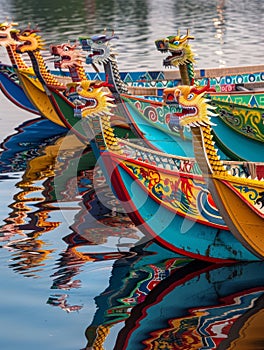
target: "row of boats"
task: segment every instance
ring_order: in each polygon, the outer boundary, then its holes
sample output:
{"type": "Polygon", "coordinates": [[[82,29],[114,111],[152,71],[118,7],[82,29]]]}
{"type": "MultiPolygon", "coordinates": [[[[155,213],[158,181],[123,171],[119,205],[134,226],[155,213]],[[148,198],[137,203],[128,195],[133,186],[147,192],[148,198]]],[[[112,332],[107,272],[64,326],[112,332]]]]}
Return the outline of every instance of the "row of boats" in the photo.
{"type": "Polygon", "coordinates": [[[175,253],[211,262],[254,261],[262,260],[264,255],[263,228],[264,207],[263,156],[261,149],[264,138],[263,120],[264,116],[263,97],[264,66],[196,70],[193,51],[188,41],[195,39],[188,33],[155,40],[156,50],[170,53],[164,60],[164,65],[180,68],[166,72],[120,72],[111,40],[118,39],[114,32],[79,38],[79,44],[64,43],[50,46],[49,57],[45,57],[43,40],[36,29],[31,28],[19,29],[15,23],[3,22],[0,26],[0,44],[6,48],[11,64],[0,64],[0,87],[4,94],[18,106],[37,115],[43,116],[60,126],[75,133],[83,144],[90,144],[93,156],[88,159],[99,164],[112,190],[133,222],[144,233],[175,253]],[[54,61],[54,70],[48,68],[47,62],[54,61]],[[95,69],[93,73],[87,69],[88,64],[95,69]],[[103,72],[99,71],[98,66],[103,66],[103,72]]]}

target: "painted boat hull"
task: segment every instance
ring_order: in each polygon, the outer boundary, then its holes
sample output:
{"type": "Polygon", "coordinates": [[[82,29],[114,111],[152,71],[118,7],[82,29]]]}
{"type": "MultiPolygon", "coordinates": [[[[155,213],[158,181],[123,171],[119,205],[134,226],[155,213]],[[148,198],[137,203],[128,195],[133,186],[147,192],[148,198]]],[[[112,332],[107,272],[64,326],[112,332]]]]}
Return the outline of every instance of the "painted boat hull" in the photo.
{"type": "Polygon", "coordinates": [[[0,88],[4,95],[13,103],[17,106],[27,111],[36,115],[40,114],[38,110],[36,108],[31,102],[28,98],[18,81],[15,79],[11,73],[15,74],[13,71],[12,67],[3,65],[0,65],[0,88]]]}
{"type": "Polygon", "coordinates": [[[22,86],[24,90],[28,97],[36,107],[39,111],[41,115],[45,117],[55,123],[66,128],[66,127],[59,117],[57,113],[54,109],[46,92],[40,83],[35,76],[30,76],[27,72],[18,71],[17,73],[22,86]]]}
{"type": "Polygon", "coordinates": [[[173,210],[153,196],[149,190],[145,187],[133,176],[133,172],[127,170],[120,160],[116,160],[113,154],[107,151],[103,151],[98,154],[98,150],[92,142],[92,146],[103,170],[116,195],[121,202],[127,213],[131,219],[138,227],[143,232],[150,237],[154,237],[160,244],[173,251],[179,254],[186,255],[190,257],[209,261],[218,262],[225,260],[258,260],[258,258],[248,251],[227,229],[224,225],[217,224],[210,226],[204,222],[197,220],[191,220],[184,215],[178,215],[177,210],[173,210]]]}
{"type": "Polygon", "coordinates": [[[255,186],[239,183],[219,179],[214,178],[210,180],[213,188],[212,195],[216,191],[215,199],[218,207],[234,236],[239,240],[255,254],[260,256],[263,260],[264,254],[264,214],[263,197],[264,189],[263,184],[259,183],[259,186],[255,186]]]}
{"type": "MultiPolygon", "coordinates": [[[[87,142],[93,137],[86,118],[81,117],[75,114],[75,105],[72,103],[55,89],[49,87],[50,93],[49,97],[52,104],[64,125],[73,132],[79,137],[87,142]]],[[[134,136],[123,118],[118,118],[118,115],[115,120],[112,117],[116,134],[120,137],[128,137],[128,136],[132,137],[134,136]]]]}
{"type": "MultiPolygon", "coordinates": [[[[122,94],[121,96],[123,105],[131,124],[138,136],[144,139],[153,148],[166,153],[190,157],[194,157],[192,145],[192,136],[189,129],[183,129],[182,134],[177,124],[177,120],[174,121],[173,114],[173,107],[168,106],[164,107],[161,103],[156,102],[152,102],[148,100],[122,94]]],[[[262,151],[263,143],[246,137],[226,125],[221,119],[217,119],[217,125],[213,127],[217,147],[221,150],[224,159],[228,158],[233,160],[264,161],[264,157],[262,151]],[[242,143],[245,147],[240,147],[242,143]]]]}
{"type": "MultiPolygon", "coordinates": [[[[240,134],[246,137],[260,142],[264,142],[264,126],[262,121],[264,116],[263,99],[264,101],[264,92],[252,92],[242,93],[238,91],[232,93],[219,95],[215,94],[210,95],[212,101],[213,101],[212,105],[217,106],[215,111],[219,116],[221,121],[228,127],[240,134]]],[[[213,129],[217,132],[217,127],[213,129]]]]}

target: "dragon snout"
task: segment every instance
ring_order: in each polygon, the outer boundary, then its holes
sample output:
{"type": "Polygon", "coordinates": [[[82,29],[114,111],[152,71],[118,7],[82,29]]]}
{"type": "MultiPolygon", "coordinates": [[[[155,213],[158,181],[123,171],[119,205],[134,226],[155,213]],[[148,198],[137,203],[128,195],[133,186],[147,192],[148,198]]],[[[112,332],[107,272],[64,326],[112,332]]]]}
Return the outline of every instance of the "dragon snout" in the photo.
{"type": "Polygon", "coordinates": [[[58,55],[58,51],[56,46],[52,45],[50,45],[50,49],[49,47],[50,51],[50,53],[54,55],[58,55]]]}
{"type": "Polygon", "coordinates": [[[156,48],[160,51],[167,51],[168,49],[168,43],[163,40],[156,40],[155,42],[156,48]]]}
{"type": "Polygon", "coordinates": [[[163,90],[163,99],[164,103],[169,104],[174,103],[172,104],[178,103],[178,99],[180,95],[180,91],[178,89],[172,88],[167,88],[163,90]]]}

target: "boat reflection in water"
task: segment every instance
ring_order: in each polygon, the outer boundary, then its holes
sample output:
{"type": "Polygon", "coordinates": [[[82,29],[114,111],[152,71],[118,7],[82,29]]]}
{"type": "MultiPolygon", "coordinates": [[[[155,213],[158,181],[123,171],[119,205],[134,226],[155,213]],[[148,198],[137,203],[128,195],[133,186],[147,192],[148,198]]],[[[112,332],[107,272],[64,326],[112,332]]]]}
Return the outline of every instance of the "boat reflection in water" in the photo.
{"type": "MultiPolygon", "coordinates": [[[[80,154],[88,154],[87,147],[71,134],[65,134],[65,129],[60,127],[45,119],[38,118],[27,122],[17,128],[17,133],[6,138],[1,146],[3,150],[0,160],[1,173],[6,174],[6,178],[19,178],[16,184],[17,192],[13,197],[13,201],[9,206],[12,210],[4,220],[5,224],[0,227],[0,240],[3,244],[12,254],[10,266],[16,271],[29,276],[38,276],[40,266],[44,266],[44,260],[55,250],[45,248],[46,244],[40,236],[59,227],[62,222],[51,220],[51,213],[58,208],[52,206],[52,202],[57,202],[56,194],[60,196],[60,192],[67,191],[68,180],[77,175],[78,167],[72,173],[64,171],[64,167],[70,169],[69,162],[76,158],[80,160],[80,154]],[[54,190],[54,178],[63,172],[64,174],[64,188],[61,180],[57,191],[54,190]],[[42,130],[40,134],[39,127],[42,130]]],[[[71,200],[76,202],[76,194],[71,200]]]]}
{"type": "Polygon", "coordinates": [[[259,349],[258,344],[263,343],[263,321],[264,281],[259,272],[263,268],[262,263],[250,263],[221,266],[222,265],[210,265],[200,262],[177,258],[152,264],[150,255],[149,263],[143,264],[144,257],[139,258],[136,264],[123,265],[127,272],[122,271],[122,259],[114,264],[109,286],[102,294],[95,299],[98,308],[92,323],[88,326],[85,333],[87,340],[86,349],[102,349],[112,326],[119,322],[124,321],[113,345],[113,349],[117,350],[142,349],[182,349],[186,350],[197,349],[259,349]]]}
{"type": "Polygon", "coordinates": [[[9,206],[11,211],[0,229],[1,245],[11,252],[10,266],[14,271],[29,277],[39,277],[45,266],[52,270],[50,288],[52,292],[47,299],[47,304],[71,312],[83,311],[85,302],[78,302],[80,292],[85,295],[84,279],[93,281],[92,271],[87,268],[90,264],[94,271],[100,271],[100,264],[109,262],[111,267],[109,281],[105,281],[105,274],[96,273],[99,287],[108,284],[94,299],[96,309],[84,333],[83,345],[86,350],[97,349],[132,350],[149,349],[231,349],[258,349],[258,342],[263,341],[262,332],[264,288],[264,278],[260,273],[264,263],[211,264],[191,259],[171,252],[140,232],[131,222],[110,190],[88,147],[69,134],[57,133],[35,133],[39,126],[51,122],[37,120],[20,128],[18,133],[9,137],[2,146],[1,163],[2,173],[9,177],[16,176],[17,172],[23,173],[15,186],[18,190],[9,206]],[[53,260],[48,258],[57,249],[45,239],[63,224],[58,220],[51,219],[53,213],[58,210],[75,212],[73,219],[62,239],[63,247],[54,266],[49,266],[53,260]],[[71,301],[69,295],[77,301],[71,301]],[[85,268],[85,276],[81,273],[85,268]]]}

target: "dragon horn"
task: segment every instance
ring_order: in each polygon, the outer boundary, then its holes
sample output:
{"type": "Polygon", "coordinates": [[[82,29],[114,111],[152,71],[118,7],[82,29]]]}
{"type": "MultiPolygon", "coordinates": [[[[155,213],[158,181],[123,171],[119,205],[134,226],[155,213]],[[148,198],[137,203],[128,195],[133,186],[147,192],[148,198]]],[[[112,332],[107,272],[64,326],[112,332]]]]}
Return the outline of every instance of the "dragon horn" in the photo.
{"type": "Polygon", "coordinates": [[[206,91],[210,91],[210,81],[208,78],[207,83],[205,86],[201,87],[198,88],[198,87],[193,86],[191,89],[191,91],[195,93],[196,94],[200,94],[206,91]]]}
{"type": "Polygon", "coordinates": [[[96,84],[92,84],[94,88],[107,87],[113,87],[113,84],[110,84],[106,82],[101,82],[103,83],[96,84]]]}
{"type": "Polygon", "coordinates": [[[106,81],[103,81],[97,84],[96,85],[96,81],[93,85],[93,87],[98,88],[105,86],[106,87],[113,87],[113,84],[111,84],[108,82],[109,78],[107,74],[106,77],[106,81]]]}
{"type": "Polygon", "coordinates": [[[187,34],[186,35],[187,39],[194,39],[194,37],[190,35],[189,34],[189,29],[187,29],[187,34]]]}

